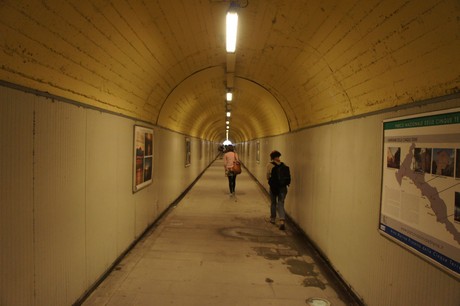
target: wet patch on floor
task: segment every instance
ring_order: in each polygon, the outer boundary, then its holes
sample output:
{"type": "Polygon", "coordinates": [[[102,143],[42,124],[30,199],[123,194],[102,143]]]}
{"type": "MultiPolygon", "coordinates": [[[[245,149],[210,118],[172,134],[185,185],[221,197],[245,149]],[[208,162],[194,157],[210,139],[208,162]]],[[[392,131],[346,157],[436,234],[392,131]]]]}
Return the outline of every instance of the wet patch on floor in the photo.
{"type": "Polygon", "coordinates": [[[306,277],[302,283],[304,287],[315,287],[319,288],[323,290],[326,289],[326,284],[318,278],[319,273],[315,271],[316,265],[313,263],[309,263],[299,259],[294,258],[290,258],[285,260],[285,261],[288,266],[288,270],[293,274],[302,276],[306,277]]]}
{"type": "Polygon", "coordinates": [[[252,249],[258,254],[256,255],[263,257],[268,260],[278,260],[282,258],[282,256],[278,251],[276,248],[262,247],[253,247],[252,249]]]}
{"type": "Polygon", "coordinates": [[[305,278],[302,283],[304,287],[316,287],[321,289],[324,290],[326,289],[326,284],[325,284],[317,278],[315,277],[307,277],[309,278],[305,278]]]}
{"type": "Polygon", "coordinates": [[[286,263],[288,266],[289,271],[294,274],[304,276],[318,276],[318,273],[314,271],[315,266],[316,265],[312,263],[308,263],[302,260],[296,259],[288,259],[287,258],[286,263]]]}
{"type": "MultiPolygon", "coordinates": [[[[303,237],[298,233],[294,231],[281,232],[275,227],[264,227],[267,222],[256,222],[251,225],[256,225],[260,223],[261,227],[244,227],[246,226],[224,228],[219,230],[220,234],[225,237],[257,243],[266,243],[268,246],[253,246],[251,249],[255,251],[257,255],[271,261],[279,261],[287,266],[287,268],[292,274],[304,277],[301,285],[305,287],[314,287],[323,290],[330,286],[335,289],[339,289],[338,287],[325,281],[321,273],[328,272],[316,264],[318,255],[310,250],[303,237]],[[310,258],[313,263],[305,260],[305,258],[310,258]]],[[[267,276],[266,283],[270,284],[275,281],[267,276]]]]}

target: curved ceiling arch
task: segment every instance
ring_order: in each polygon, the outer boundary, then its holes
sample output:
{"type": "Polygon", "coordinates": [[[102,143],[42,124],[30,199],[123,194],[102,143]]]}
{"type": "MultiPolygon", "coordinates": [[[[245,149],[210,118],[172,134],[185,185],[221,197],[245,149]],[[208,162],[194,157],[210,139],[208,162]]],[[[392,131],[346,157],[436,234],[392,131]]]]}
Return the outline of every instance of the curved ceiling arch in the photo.
{"type": "Polygon", "coordinates": [[[224,141],[226,136],[225,131],[222,127],[222,121],[224,118],[222,115],[221,117],[217,117],[212,120],[210,120],[208,124],[202,128],[202,134],[208,136],[206,137],[202,137],[202,138],[211,140],[215,142],[220,142],[224,141]]]}
{"type": "Polygon", "coordinates": [[[252,134],[247,140],[257,137],[263,137],[271,135],[279,135],[290,131],[290,125],[285,108],[276,98],[272,93],[257,82],[237,75],[235,77],[234,100],[231,104],[232,108],[232,115],[238,126],[243,123],[251,122],[254,124],[251,129],[252,134]],[[239,120],[243,120],[241,123],[239,120]]]}
{"type": "MultiPolygon", "coordinates": [[[[221,66],[215,66],[198,71],[186,78],[172,90],[163,103],[156,120],[157,125],[176,131],[200,138],[220,141],[225,138],[225,113],[227,108],[225,98],[226,89],[225,82],[225,69],[221,66]],[[214,139],[209,135],[224,135],[221,139],[214,139]],[[214,130],[220,131],[215,134],[214,130]]],[[[250,140],[257,137],[280,134],[289,132],[289,122],[282,106],[279,102],[270,92],[254,81],[242,78],[236,76],[233,91],[233,100],[227,105],[231,112],[230,123],[230,136],[235,131],[238,141],[250,140]]]]}

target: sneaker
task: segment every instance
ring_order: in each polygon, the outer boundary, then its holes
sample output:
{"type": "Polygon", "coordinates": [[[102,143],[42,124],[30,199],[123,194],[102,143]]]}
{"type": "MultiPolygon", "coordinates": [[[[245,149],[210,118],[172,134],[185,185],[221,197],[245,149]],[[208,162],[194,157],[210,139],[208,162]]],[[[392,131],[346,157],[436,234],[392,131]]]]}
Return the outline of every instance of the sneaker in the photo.
{"type": "Polygon", "coordinates": [[[285,224],[281,224],[279,227],[280,230],[285,230],[285,224]]]}
{"type": "Polygon", "coordinates": [[[275,224],[275,219],[274,218],[270,218],[269,222],[273,224],[275,224]]]}

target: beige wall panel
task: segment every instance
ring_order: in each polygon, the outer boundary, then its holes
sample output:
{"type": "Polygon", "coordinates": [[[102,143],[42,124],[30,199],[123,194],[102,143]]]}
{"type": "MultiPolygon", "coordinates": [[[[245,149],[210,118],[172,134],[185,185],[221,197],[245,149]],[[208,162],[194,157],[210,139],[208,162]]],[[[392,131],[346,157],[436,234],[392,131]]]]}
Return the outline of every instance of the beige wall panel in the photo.
{"type": "Polygon", "coordinates": [[[128,248],[136,236],[135,231],[135,213],[136,211],[135,200],[132,193],[133,175],[133,164],[134,154],[133,141],[134,129],[132,120],[129,120],[115,116],[111,116],[117,129],[114,131],[117,149],[117,153],[116,172],[116,186],[117,190],[116,197],[117,199],[116,206],[117,218],[116,216],[117,238],[117,253],[119,254],[128,248]]]}
{"type": "Polygon", "coordinates": [[[156,199],[158,196],[156,187],[154,187],[155,183],[155,171],[153,176],[154,183],[149,187],[143,189],[134,194],[133,195],[134,199],[135,215],[135,222],[134,226],[135,236],[138,237],[143,233],[148,226],[152,224],[155,219],[155,216],[158,216],[162,211],[158,210],[159,205],[156,199]]]}
{"type": "MultiPolygon", "coordinates": [[[[192,183],[191,176],[192,178],[191,171],[196,162],[192,157],[190,166],[185,167],[185,136],[180,134],[174,133],[164,130],[159,130],[158,137],[158,154],[157,163],[155,163],[158,173],[162,174],[161,179],[157,179],[158,189],[160,191],[158,194],[158,200],[160,205],[166,205],[176,199],[184,190],[184,186],[192,183]],[[170,153],[174,151],[174,155],[170,153]]],[[[194,149],[192,145],[191,152],[193,154],[194,149]]]]}
{"type": "Polygon", "coordinates": [[[86,287],[85,258],[85,171],[86,111],[73,105],[55,102],[45,98],[38,98],[35,104],[35,115],[34,183],[35,245],[36,305],[46,305],[51,300],[60,305],[67,305],[72,304],[86,287]]]}
{"type": "MultiPolygon", "coordinates": [[[[346,121],[341,124],[329,126],[332,131],[332,144],[333,157],[331,161],[332,172],[330,181],[331,189],[331,200],[329,204],[331,213],[327,226],[330,227],[330,234],[328,256],[341,276],[352,275],[358,276],[359,284],[353,284],[354,288],[365,288],[374,282],[376,271],[375,261],[381,251],[377,246],[385,240],[378,234],[376,223],[379,219],[380,197],[380,167],[375,167],[381,164],[381,125],[377,118],[365,118],[357,120],[346,121]],[[356,273],[357,266],[350,264],[350,259],[358,259],[360,269],[362,274],[356,273]]],[[[383,273],[384,269],[376,274],[383,273]]]]}
{"type": "Polygon", "coordinates": [[[86,156],[87,160],[86,169],[86,219],[87,265],[88,280],[90,284],[96,280],[111,264],[118,255],[117,243],[117,172],[119,167],[117,135],[119,128],[115,119],[110,115],[96,111],[88,111],[87,126],[87,137],[86,156]]]}
{"type": "MultiPolygon", "coordinates": [[[[440,269],[379,234],[378,225],[380,210],[382,143],[382,120],[390,118],[460,106],[460,98],[397,111],[394,111],[304,130],[291,134],[264,139],[260,139],[261,147],[261,161],[258,165],[252,155],[245,156],[245,164],[261,183],[268,189],[264,173],[267,156],[273,148],[282,152],[281,159],[291,167],[293,181],[290,187],[286,201],[287,212],[306,233],[328,259],[334,268],[363,300],[368,305],[392,305],[396,306],[417,305],[436,305],[457,306],[460,299],[460,282],[440,269]]],[[[253,141],[249,151],[254,154],[257,141],[253,141]]]]}
{"type": "MultiPolygon", "coordinates": [[[[306,131],[308,137],[297,137],[294,141],[299,141],[298,154],[303,157],[306,161],[305,169],[301,175],[307,180],[310,189],[306,188],[304,190],[314,190],[315,194],[311,193],[307,195],[312,201],[314,197],[315,206],[307,206],[306,214],[303,218],[304,222],[309,225],[308,235],[314,240],[321,249],[325,252],[329,249],[328,240],[329,242],[329,227],[325,225],[328,224],[331,211],[331,193],[332,191],[330,182],[333,171],[331,163],[333,156],[333,152],[331,152],[332,140],[331,131],[324,126],[318,128],[319,132],[314,134],[310,129],[306,131]]],[[[289,163],[289,159],[285,159],[289,153],[285,152],[284,160],[289,163]]],[[[293,192],[299,190],[293,188],[293,192]]],[[[290,163],[292,164],[292,158],[290,163]]]]}
{"type": "Polygon", "coordinates": [[[34,265],[33,230],[33,158],[33,99],[25,100],[23,96],[16,91],[0,86],[0,199],[0,305],[16,305],[21,306],[33,305],[34,265]]]}

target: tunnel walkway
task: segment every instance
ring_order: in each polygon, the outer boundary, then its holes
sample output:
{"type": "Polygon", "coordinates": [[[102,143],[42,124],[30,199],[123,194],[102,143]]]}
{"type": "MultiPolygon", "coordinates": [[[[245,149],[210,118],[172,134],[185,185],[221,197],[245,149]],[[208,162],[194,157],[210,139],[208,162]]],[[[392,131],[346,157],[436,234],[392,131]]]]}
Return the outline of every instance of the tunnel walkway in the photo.
{"type": "Polygon", "coordinates": [[[238,305],[357,305],[325,266],[320,258],[296,229],[288,223],[286,232],[265,221],[269,214],[269,199],[266,193],[244,169],[237,179],[236,199],[229,196],[227,179],[224,175],[222,159],[217,159],[206,171],[180,202],[173,208],[150,230],[82,304],[86,306],[101,305],[201,305],[233,306],[238,305]]]}

